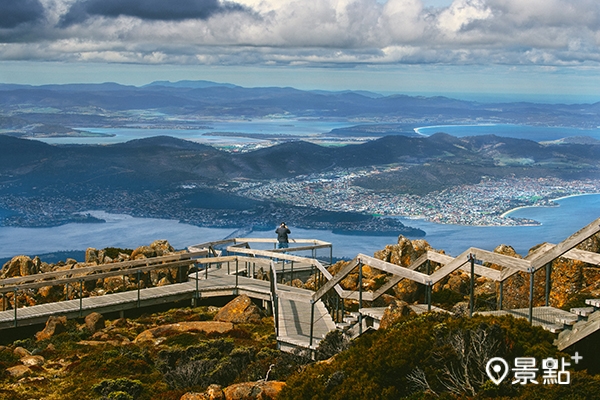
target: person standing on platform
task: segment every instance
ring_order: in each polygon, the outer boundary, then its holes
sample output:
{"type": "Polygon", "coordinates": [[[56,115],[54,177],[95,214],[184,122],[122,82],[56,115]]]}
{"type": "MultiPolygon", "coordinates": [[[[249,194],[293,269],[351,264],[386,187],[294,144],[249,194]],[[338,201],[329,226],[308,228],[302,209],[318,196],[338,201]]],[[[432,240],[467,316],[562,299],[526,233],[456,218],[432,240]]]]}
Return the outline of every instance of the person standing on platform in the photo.
{"type": "Polygon", "coordinates": [[[289,246],[289,242],[288,235],[292,233],[283,221],[275,231],[276,235],[277,233],[278,247],[279,249],[286,248],[290,247],[289,246]]]}

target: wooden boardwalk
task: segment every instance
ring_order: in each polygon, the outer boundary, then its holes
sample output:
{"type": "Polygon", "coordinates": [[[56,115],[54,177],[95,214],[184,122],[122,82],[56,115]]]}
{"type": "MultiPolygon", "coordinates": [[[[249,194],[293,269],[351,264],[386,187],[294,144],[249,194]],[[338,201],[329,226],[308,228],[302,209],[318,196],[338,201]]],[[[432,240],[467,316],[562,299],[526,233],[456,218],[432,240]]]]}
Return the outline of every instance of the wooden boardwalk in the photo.
{"type": "MultiPolygon", "coordinates": [[[[558,333],[564,329],[564,325],[571,325],[577,321],[578,319],[577,315],[564,310],[548,306],[532,307],[532,325],[541,327],[554,333],[558,333]]],[[[476,314],[485,315],[510,315],[516,318],[528,319],[530,311],[529,308],[521,308],[519,309],[501,310],[493,311],[479,312],[476,314]]]]}
{"type": "MultiPolygon", "coordinates": [[[[523,259],[503,255],[471,247],[455,258],[429,250],[407,267],[359,254],[333,276],[316,256],[317,249],[327,249],[331,260],[331,244],[313,239],[295,239],[294,246],[287,249],[260,250],[250,248],[250,243],[264,242],[271,245],[275,240],[234,238],[190,247],[188,253],[115,264],[110,264],[0,280],[0,294],[37,289],[44,286],[78,284],[80,288],[85,281],[137,274],[137,290],[20,308],[0,312],[0,329],[44,323],[50,315],[65,315],[70,318],[84,317],[91,312],[113,312],[179,301],[244,294],[270,304],[275,318],[277,339],[282,349],[301,347],[314,349],[320,340],[336,326],[323,302],[333,300],[336,317],[344,316],[344,300],[356,300],[365,314],[357,313],[360,321],[368,312],[363,307],[363,301],[372,302],[392,288],[404,278],[425,286],[427,305],[421,305],[416,312],[431,308],[431,293],[433,285],[459,269],[471,274],[471,294],[476,274],[500,283],[499,309],[502,305],[502,283],[516,273],[528,274],[530,279],[529,308],[493,312],[528,318],[532,324],[545,326],[552,330],[554,325],[571,324],[573,317],[551,307],[533,307],[533,284],[536,271],[547,268],[546,297],[548,303],[550,287],[549,280],[552,269],[551,262],[560,256],[600,266],[600,254],[576,249],[577,245],[600,231],[600,218],[556,245],[544,244],[523,259]],[[141,274],[164,268],[175,269],[185,282],[144,289],[139,288],[141,274]],[[380,289],[371,292],[362,290],[362,269],[364,264],[386,273],[390,276],[380,289]],[[315,291],[280,284],[284,279],[289,282],[294,278],[294,274],[310,274],[314,276],[315,291]],[[340,287],[341,280],[358,271],[358,289],[353,292],[340,287]],[[312,257],[295,256],[293,251],[312,251],[312,257]],[[431,262],[439,267],[430,270],[431,262]],[[341,314],[336,304],[342,303],[341,314]]],[[[589,323],[589,329],[600,330],[600,323],[589,323]]],[[[470,314],[474,312],[474,297],[470,296],[470,314]]],[[[370,318],[377,319],[380,311],[371,310],[370,318]]],[[[574,343],[577,338],[573,336],[567,342],[574,343]]],[[[596,315],[590,321],[599,321],[596,315]]]]}
{"type": "MultiPolygon", "coordinates": [[[[311,322],[312,291],[305,289],[279,284],[274,291],[270,281],[251,278],[243,275],[255,276],[258,270],[267,266],[273,269],[275,275],[291,272],[291,266],[283,263],[273,263],[269,260],[235,256],[195,260],[200,264],[204,264],[204,269],[188,275],[187,282],[110,294],[25,307],[0,312],[0,329],[40,324],[44,324],[51,315],[63,315],[69,318],[81,318],[92,312],[109,313],[181,301],[215,297],[234,296],[245,294],[252,298],[271,303],[275,297],[278,304],[272,309],[276,310],[277,339],[283,349],[288,350],[298,347],[315,348],[319,341],[330,331],[335,329],[335,325],[324,304],[320,301],[314,302],[314,311],[311,322]]],[[[299,258],[295,258],[297,271],[310,270],[311,266],[299,258]]],[[[119,271],[122,275],[128,271],[119,271]]]]}
{"type": "Polygon", "coordinates": [[[187,282],[160,287],[147,288],[139,291],[131,291],[57,302],[37,305],[29,307],[21,307],[16,309],[0,312],[0,329],[45,323],[50,315],[64,315],[68,318],[84,317],[93,311],[103,313],[123,311],[131,309],[168,303],[193,298],[195,289],[191,282],[187,282]]]}

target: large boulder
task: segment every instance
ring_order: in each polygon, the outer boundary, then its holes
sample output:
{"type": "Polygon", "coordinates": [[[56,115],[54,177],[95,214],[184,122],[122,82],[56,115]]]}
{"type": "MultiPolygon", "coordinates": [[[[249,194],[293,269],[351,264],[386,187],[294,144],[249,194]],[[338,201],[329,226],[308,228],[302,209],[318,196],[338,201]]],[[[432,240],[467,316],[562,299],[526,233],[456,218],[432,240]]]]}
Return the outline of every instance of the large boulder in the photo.
{"type": "Polygon", "coordinates": [[[98,250],[94,248],[88,248],[86,249],[85,258],[85,263],[88,264],[101,264],[105,261],[103,259],[104,257],[104,251],[98,250]]]}
{"type": "Polygon", "coordinates": [[[44,329],[35,335],[37,340],[39,341],[51,338],[53,336],[61,333],[66,331],[67,320],[66,316],[50,316],[48,320],[44,329]]]}
{"type": "Polygon", "coordinates": [[[31,375],[32,371],[31,370],[28,366],[24,365],[17,365],[12,367],[6,368],[6,372],[11,376],[15,378],[21,378],[26,376],[31,375]]]}
{"type": "Polygon", "coordinates": [[[155,249],[149,246],[141,246],[133,250],[130,257],[132,260],[148,258],[156,257],[158,255],[157,254],[155,249]]]}
{"type": "Polygon", "coordinates": [[[13,351],[14,354],[22,358],[27,356],[31,355],[31,352],[30,352],[26,349],[20,346],[17,346],[13,351]]]}
{"type": "Polygon", "coordinates": [[[247,295],[240,295],[220,309],[214,318],[215,321],[219,321],[235,323],[259,323],[262,319],[260,310],[251,300],[247,295]]]}
{"type": "Polygon", "coordinates": [[[412,311],[407,303],[403,301],[396,301],[388,306],[385,310],[380,323],[380,329],[387,329],[391,327],[403,317],[410,315],[412,311]]]}
{"type": "Polygon", "coordinates": [[[149,258],[166,255],[173,253],[175,250],[169,243],[167,240],[156,240],[148,246],[141,246],[135,249],[129,258],[133,260],[138,259],[149,258]]]}
{"type": "Polygon", "coordinates": [[[171,284],[172,282],[176,281],[177,275],[177,269],[162,268],[160,269],[151,270],[149,274],[150,276],[150,281],[153,286],[163,286],[167,284],[171,284]]]}
{"type": "Polygon", "coordinates": [[[424,253],[427,251],[432,249],[426,241],[422,240],[414,241],[414,242],[401,235],[398,238],[398,243],[395,245],[388,245],[382,250],[375,252],[374,257],[382,260],[388,262],[406,267],[408,266],[424,253]]]}
{"type": "Polygon", "coordinates": [[[172,335],[175,333],[194,332],[217,333],[224,333],[233,329],[233,324],[227,322],[205,321],[193,321],[189,322],[183,322],[172,324],[164,325],[146,330],[139,334],[134,341],[136,343],[147,341],[154,341],[159,338],[172,335]]]}
{"type": "Polygon", "coordinates": [[[20,361],[22,364],[28,366],[28,367],[33,366],[40,366],[44,365],[45,361],[44,357],[40,355],[30,355],[21,358],[20,361]]]}
{"type": "MultiPolygon", "coordinates": [[[[429,244],[423,239],[411,241],[400,234],[397,245],[388,245],[382,250],[375,252],[374,257],[387,262],[407,267],[423,254],[429,250],[433,250],[429,244]]],[[[412,281],[407,279],[402,279],[394,288],[395,295],[398,299],[409,302],[417,301],[422,295],[422,285],[419,285],[412,281]]]]}
{"type": "Polygon", "coordinates": [[[211,384],[204,393],[199,393],[189,392],[183,395],[179,400],[226,400],[225,395],[221,386],[216,384],[211,384]]]}
{"type": "Polygon", "coordinates": [[[90,332],[94,333],[101,330],[105,328],[106,324],[105,325],[105,320],[102,314],[95,312],[93,312],[85,317],[85,325],[90,332]]]}
{"type": "Polygon", "coordinates": [[[30,257],[23,255],[13,257],[9,262],[5,263],[0,274],[0,279],[3,279],[20,276],[25,276],[32,275],[38,273],[39,269],[39,265],[36,265],[30,257]]]}
{"type": "Polygon", "coordinates": [[[124,279],[122,276],[113,276],[104,278],[102,286],[109,293],[121,291],[126,289],[129,282],[129,279],[126,275],[124,279]]]}
{"type": "Polygon", "coordinates": [[[167,240],[156,240],[150,244],[150,247],[155,250],[158,256],[166,255],[174,252],[175,250],[169,243],[167,240]]]}
{"type": "Polygon", "coordinates": [[[275,381],[260,381],[256,382],[250,382],[240,383],[228,386],[224,390],[226,400],[267,400],[276,399],[278,395],[285,386],[285,382],[275,381]]]}

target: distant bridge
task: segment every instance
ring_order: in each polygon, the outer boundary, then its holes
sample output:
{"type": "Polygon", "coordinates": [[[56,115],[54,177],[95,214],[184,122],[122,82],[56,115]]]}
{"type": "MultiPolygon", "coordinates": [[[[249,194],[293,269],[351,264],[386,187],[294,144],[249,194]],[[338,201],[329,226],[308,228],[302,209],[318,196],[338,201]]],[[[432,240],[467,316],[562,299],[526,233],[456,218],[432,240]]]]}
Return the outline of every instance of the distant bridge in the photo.
{"type": "Polygon", "coordinates": [[[458,269],[470,274],[470,316],[474,313],[474,276],[483,276],[499,283],[498,311],[487,312],[526,318],[532,323],[560,334],[556,343],[560,349],[567,348],[600,328],[600,300],[589,299],[590,307],[575,309],[570,313],[549,306],[552,268],[550,264],[560,256],[600,266],[600,254],[574,249],[577,245],[600,231],[600,217],[556,245],[546,243],[523,259],[503,255],[471,247],[455,258],[429,250],[408,266],[399,266],[360,253],[333,277],[327,268],[332,262],[332,244],[314,239],[293,239],[289,249],[276,249],[276,239],[234,238],[190,246],[186,253],[12,278],[0,280],[0,293],[4,311],[0,312],[0,329],[44,323],[50,315],[65,315],[69,318],[82,317],[93,311],[114,312],[184,300],[195,302],[200,299],[245,294],[264,303],[273,312],[278,343],[284,351],[299,347],[314,349],[325,335],[336,328],[343,329],[352,337],[371,327],[377,327],[384,309],[364,308],[362,303],[374,301],[405,278],[422,285],[426,288],[426,304],[410,306],[417,312],[440,310],[431,304],[432,286],[458,269]],[[503,282],[518,272],[529,274],[529,308],[516,310],[502,310],[503,282]],[[93,297],[83,297],[84,282],[115,276],[134,277],[138,289],[93,297]],[[77,293],[79,298],[28,307],[18,304],[18,294],[47,286],[66,286],[66,293],[77,293]],[[166,268],[178,270],[179,282],[161,287],[141,288],[141,274],[166,268]],[[388,280],[378,290],[371,292],[362,290],[362,268],[364,264],[389,274],[388,280]],[[544,267],[546,271],[545,307],[533,307],[533,293],[535,274],[544,267]],[[292,281],[301,274],[314,275],[315,291],[283,284],[292,281]],[[358,273],[358,289],[354,291],[344,290],[339,284],[351,273],[358,273]],[[345,298],[358,301],[359,312],[349,313],[343,307],[345,298]],[[9,310],[8,293],[12,293],[16,303],[9,310]],[[432,263],[441,266],[433,272],[432,263]],[[274,248],[258,249],[250,246],[269,247],[274,248]],[[311,256],[297,255],[309,251],[311,256]]]}

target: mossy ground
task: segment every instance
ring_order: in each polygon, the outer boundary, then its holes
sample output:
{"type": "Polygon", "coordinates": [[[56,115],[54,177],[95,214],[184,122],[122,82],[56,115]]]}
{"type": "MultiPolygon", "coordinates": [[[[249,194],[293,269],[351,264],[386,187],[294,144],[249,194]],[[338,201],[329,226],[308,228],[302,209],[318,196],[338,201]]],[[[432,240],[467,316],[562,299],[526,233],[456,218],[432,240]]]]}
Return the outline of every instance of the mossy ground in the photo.
{"type": "Polygon", "coordinates": [[[81,321],[69,321],[67,331],[44,341],[36,341],[33,336],[16,341],[0,350],[0,399],[77,399],[126,398],[131,395],[116,389],[128,386],[137,388],[137,382],[141,383],[141,390],[133,392],[133,399],[178,399],[189,390],[202,390],[213,381],[225,385],[237,382],[262,379],[273,364],[271,377],[284,379],[295,370],[287,355],[277,351],[272,318],[265,318],[258,324],[239,324],[232,330],[223,334],[196,332],[187,332],[171,334],[158,344],[150,342],[134,343],[134,339],[144,330],[162,325],[186,321],[212,320],[215,311],[206,307],[171,309],[170,311],[144,315],[135,319],[108,321],[100,340],[81,325],[81,321]],[[41,367],[35,367],[29,376],[18,378],[12,377],[6,372],[6,368],[21,364],[18,357],[13,352],[18,345],[44,357],[46,363],[41,367]],[[187,362],[203,363],[212,369],[201,376],[191,375],[186,369],[187,362]],[[100,384],[105,391],[115,387],[114,394],[109,397],[98,392],[100,384]],[[213,376],[212,370],[222,370],[221,376],[213,376]],[[84,343],[93,340],[102,344],[89,345],[84,343]]]}

